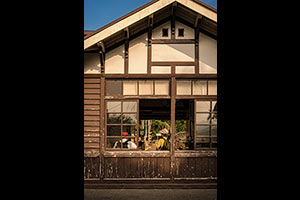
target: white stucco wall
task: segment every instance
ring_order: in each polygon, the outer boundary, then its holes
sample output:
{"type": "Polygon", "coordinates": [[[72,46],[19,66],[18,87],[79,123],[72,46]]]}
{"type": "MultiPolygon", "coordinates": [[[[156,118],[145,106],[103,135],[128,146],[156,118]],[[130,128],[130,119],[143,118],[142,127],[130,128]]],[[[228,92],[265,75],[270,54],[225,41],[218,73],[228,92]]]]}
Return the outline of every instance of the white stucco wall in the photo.
{"type": "Polygon", "coordinates": [[[92,53],[94,54],[89,53],[85,53],[84,56],[84,73],[87,74],[97,74],[101,73],[100,67],[101,67],[99,54],[97,53],[92,53]]]}
{"type": "Polygon", "coordinates": [[[152,39],[171,39],[171,25],[170,21],[167,22],[159,26],[152,30],[152,39]],[[167,28],[168,30],[168,37],[162,37],[162,30],[163,28],[167,28]]]}
{"type": "Polygon", "coordinates": [[[105,65],[105,73],[108,74],[124,74],[124,45],[122,45],[106,53],[105,58],[106,56],[105,65]]]}
{"type": "Polygon", "coordinates": [[[214,39],[202,33],[199,33],[199,73],[206,74],[212,74],[210,73],[216,74],[217,72],[217,41],[214,39]]]}
{"type": "Polygon", "coordinates": [[[130,41],[129,42],[129,48],[128,53],[129,51],[128,64],[128,73],[131,74],[135,74],[137,73],[142,74],[147,73],[147,34],[144,34],[130,41]]]}
{"type": "Polygon", "coordinates": [[[175,23],[175,39],[194,39],[194,29],[181,23],[177,21],[175,23]],[[184,37],[178,37],[178,30],[179,28],[183,28],[184,30],[184,37]]]}
{"type": "Polygon", "coordinates": [[[152,44],[152,61],[172,61],[194,61],[195,55],[195,51],[194,44],[152,44]]]}

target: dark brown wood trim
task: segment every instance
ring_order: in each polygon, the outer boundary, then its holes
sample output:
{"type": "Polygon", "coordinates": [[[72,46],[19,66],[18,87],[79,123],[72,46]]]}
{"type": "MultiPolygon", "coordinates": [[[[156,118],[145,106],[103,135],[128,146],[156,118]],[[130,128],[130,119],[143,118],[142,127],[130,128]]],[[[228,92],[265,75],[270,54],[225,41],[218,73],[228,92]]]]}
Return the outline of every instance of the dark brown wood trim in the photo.
{"type": "Polygon", "coordinates": [[[171,22],[171,39],[174,40],[175,38],[175,28],[176,14],[177,2],[175,2],[172,4],[171,11],[171,17],[172,15],[171,22]]]}
{"type": "Polygon", "coordinates": [[[105,149],[104,147],[105,145],[105,103],[104,99],[105,95],[104,90],[105,92],[105,78],[103,77],[101,77],[100,92],[101,90],[100,97],[100,120],[101,118],[100,123],[100,160],[100,180],[103,180],[104,176],[104,170],[105,172],[104,164],[104,160],[103,153],[105,149]]]}
{"type": "Polygon", "coordinates": [[[198,15],[195,23],[196,27],[194,28],[195,38],[195,74],[199,74],[199,37],[200,25],[202,17],[198,15]]]}
{"type": "Polygon", "coordinates": [[[152,42],[152,44],[194,44],[195,42],[195,40],[193,39],[153,39],[152,42]]]}
{"type": "Polygon", "coordinates": [[[129,30],[127,27],[124,31],[124,69],[125,67],[124,72],[125,75],[128,74],[128,65],[129,53],[128,48],[129,50],[129,30]]]}
{"type": "Polygon", "coordinates": [[[154,18],[153,20],[153,14],[148,17],[148,38],[147,55],[147,74],[151,74],[151,69],[152,53],[152,34],[153,22],[154,18]]]}
{"type": "Polygon", "coordinates": [[[170,171],[170,176],[172,181],[174,181],[175,171],[175,134],[176,129],[175,128],[176,120],[175,116],[176,108],[176,88],[176,81],[175,77],[172,77],[171,82],[171,154],[170,171]]]}

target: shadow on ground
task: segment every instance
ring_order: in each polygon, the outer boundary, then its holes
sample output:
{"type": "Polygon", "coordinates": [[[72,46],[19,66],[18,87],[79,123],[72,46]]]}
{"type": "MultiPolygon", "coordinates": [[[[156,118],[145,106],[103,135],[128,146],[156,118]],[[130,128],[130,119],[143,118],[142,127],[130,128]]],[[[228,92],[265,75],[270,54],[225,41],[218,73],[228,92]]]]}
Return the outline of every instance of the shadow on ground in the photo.
{"type": "Polygon", "coordinates": [[[217,189],[84,189],[84,200],[217,200],[217,189]]]}

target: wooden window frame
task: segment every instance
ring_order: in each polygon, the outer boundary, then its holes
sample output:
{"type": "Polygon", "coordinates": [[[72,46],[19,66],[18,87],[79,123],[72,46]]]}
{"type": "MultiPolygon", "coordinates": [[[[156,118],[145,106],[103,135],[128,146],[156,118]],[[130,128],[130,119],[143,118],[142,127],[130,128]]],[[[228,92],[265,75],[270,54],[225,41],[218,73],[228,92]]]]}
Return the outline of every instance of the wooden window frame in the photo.
{"type": "Polygon", "coordinates": [[[105,100],[105,122],[104,124],[105,130],[104,147],[106,151],[137,151],[140,149],[130,149],[122,148],[123,146],[122,142],[121,144],[121,148],[109,148],[107,147],[107,143],[109,138],[120,138],[121,140],[124,138],[135,138],[137,141],[139,134],[139,110],[139,99],[129,99],[131,100],[123,99],[115,99],[111,100],[105,100]],[[109,102],[121,102],[121,112],[108,112],[107,107],[107,103],[109,102]],[[121,135],[119,136],[108,136],[107,133],[107,127],[110,126],[121,126],[121,135]],[[123,103],[126,102],[136,102],[137,104],[137,108],[136,112],[123,112],[123,103]],[[108,119],[107,115],[110,114],[120,114],[121,116],[121,123],[119,124],[108,124],[107,121],[108,119]],[[134,126],[134,124],[123,124],[123,114],[136,114],[136,122],[134,126]],[[137,133],[137,135],[135,136],[122,136],[123,128],[125,126],[130,126],[134,127],[135,126],[135,130],[137,133]]]}
{"type": "Polygon", "coordinates": [[[213,111],[212,106],[212,102],[214,102],[214,100],[217,104],[217,100],[216,98],[213,98],[209,99],[204,99],[206,100],[200,99],[195,99],[194,102],[194,150],[216,150],[217,148],[218,147],[213,147],[212,143],[216,143],[217,146],[217,142],[212,142],[212,138],[216,138],[217,140],[217,136],[212,136],[212,128],[214,125],[217,129],[217,124],[213,124],[212,121],[212,117],[211,118],[210,116],[209,123],[201,123],[197,124],[197,114],[207,114],[207,113],[211,116],[214,114],[215,112],[216,114],[218,113],[213,111]],[[209,112],[206,112],[201,111],[197,112],[196,107],[197,109],[197,102],[199,102],[200,101],[209,101],[210,103],[210,108],[209,112]],[[197,136],[196,133],[196,127],[199,126],[209,126],[209,132],[208,136],[197,136]],[[198,138],[208,138],[209,140],[209,147],[196,147],[196,139],[198,138]]]}

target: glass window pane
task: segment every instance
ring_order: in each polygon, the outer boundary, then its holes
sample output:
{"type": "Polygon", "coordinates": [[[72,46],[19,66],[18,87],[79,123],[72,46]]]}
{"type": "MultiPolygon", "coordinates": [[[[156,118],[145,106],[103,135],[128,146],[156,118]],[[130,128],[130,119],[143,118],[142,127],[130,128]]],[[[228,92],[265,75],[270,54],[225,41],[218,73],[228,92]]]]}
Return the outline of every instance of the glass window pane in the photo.
{"type": "Polygon", "coordinates": [[[123,81],[123,95],[137,95],[137,81],[123,81]]]}
{"type": "Polygon", "coordinates": [[[191,81],[177,81],[177,95],[191,95],[191,81]]]}
{"type": "Polygon", "coordinates": [[[121,136],[121,126],[107,126],[107,136],[121,136]]]}
{"type": "Polygon", "coordinates": [[[164,81],[165,80],[161,81],[155,81],[155,95],[169,95],[169,81],[164,81]]]}
{"type": "Polygon", "coordinates": [[[213,124],[217,124],[217,114],[216,113],[212,113],[212,119],[211,123],[213,124]]]}
{"type": "Polygon", "coordinates": [[[121,138],[107,138],[107,148],[121,148],[121,142],[120,144],[121,138]]]}
{"type": "Polygon", "coordinates": [[[217,126],[213,126],[211,127],[212,135],[213,136],[217,136],[217,126]]]}
{"type": "Polygon", "coordinates": [[[176,74],[194,74],[195,72],[195,67],[193,66],[176,66],[175,71],[176,74]]]}
{"type": "Polygon", "coordinates": [[[206,147],[210,147],[209,138],[207,137],[203,137],[205,138],[196,138],[196,148],[206,147]]]}
{"type": "Polygon", "coordinates": [[[139,81],[139,95],[152,95],[153,93],[153,81],[139,81]]]}
{"type": "Polygon", "coordinates": [[[115,102],[109,101],[111,102],[107,102],[107,112],[121,112],[121,102],[115,102]]]}
{"type": "Polygon", "coordinates": [[[196,136],[209,136],[209,127],[211,126],[196,126],[196,136]]]}
{"type": "Polygon", "coordinates": [[[210,113],[206,113],[202,114],[203,113],[199,114],[196,114],[196,124],[209,124],[210,122],[210,113]]]}
{"type": "Polygon", "coordinates": [[[123,114],[123,124],[136,124],[137,120],[137,115],[135,114],[123,114]]]}
{"type": "Polygon", "coordinates": [[[193,81],[193,95],[207,95],[207,81],[205,80],[200,80],[196,81],[193,81]]]}
{"type": "Polygon", "coordinates": [[[210,112],[210,101],[197,101],[196,104],[196,112],[210,112]]]}
{"type": "Polygon", "coordinates": [[[217,95],[217,81],[208,81],[208,95],[217,95]]]}
{"type": "Polygon", "coordinates": [[[126,132],[128,133],[128,136],[135,136],[136,134],[136,126],[123,126],[123,133],[126,132]]]}
{"type": "Polygon", "coordinates": [[[107,124],[121,124],[121,114],[107,114],[107,124]]]}
{"type": "Polygon", "coordinates": [[[212,110],[213,112],[217,112],[217,101],[212,101],[212,110]]]}
{"type": "Polygon", "coordinates": [[[154,74],[171,74],[171,66],[152,66],[151,69],[151,73],[154,74]]]}
{"type": "Polygon", "coordinates": [[[107,80],[106,83],[106,95],[110,96],[113,95],[120,95],[122,94],[121,87],[122,81],[112,80],[107,80]]]}
{"type": "Polygon", "coordinates": [[[123,102],[123,112],[137,112],[137,102],[123,102]]]}

